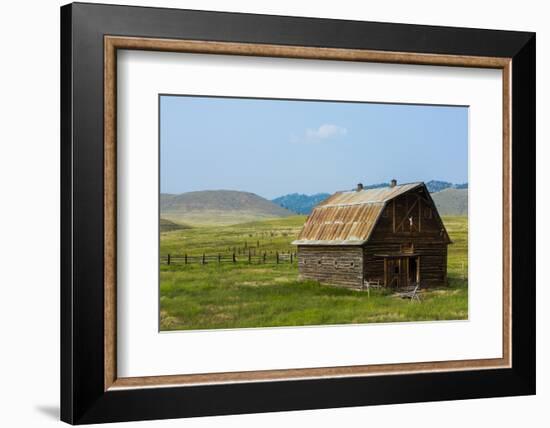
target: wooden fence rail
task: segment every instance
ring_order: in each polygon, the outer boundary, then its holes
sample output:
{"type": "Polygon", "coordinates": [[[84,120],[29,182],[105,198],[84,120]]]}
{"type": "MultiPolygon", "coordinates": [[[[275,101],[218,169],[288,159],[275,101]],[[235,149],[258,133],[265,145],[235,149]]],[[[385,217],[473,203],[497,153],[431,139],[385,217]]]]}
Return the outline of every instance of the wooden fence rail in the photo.
{"type": "Polygon", "coordinates": [[[296,252],[277,252],[270,254],[266,252],[255,254],[249,251],[247,255],[239,255],[235,253],[227,254],[214,254],[190,255],[186,254],[180,255],[169,254],[160,256],[160,263],[168,265],[183,264],[202,264],[202,265],[215,263],[219,264],[226,263],[234,263],[263,264],[276,263],[274,264],[288,263],[292,264],[296,262],[296,252]]]}

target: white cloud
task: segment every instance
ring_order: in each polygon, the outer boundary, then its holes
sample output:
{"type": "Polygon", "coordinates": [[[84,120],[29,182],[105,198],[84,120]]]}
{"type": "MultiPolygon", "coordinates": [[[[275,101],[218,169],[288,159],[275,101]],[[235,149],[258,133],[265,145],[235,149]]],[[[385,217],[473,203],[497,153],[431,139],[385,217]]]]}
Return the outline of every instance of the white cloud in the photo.
{"type": "Polygon", "coordinates": [[[299,138],[294,135],[290,138],[294,142],[298,142],[302,141],[311,142],[315,142],[343,136],[347,134],[347,129],[343,127],[332,124],[323,124],[315,129],[306,129],[303,137],[299,138]]]}

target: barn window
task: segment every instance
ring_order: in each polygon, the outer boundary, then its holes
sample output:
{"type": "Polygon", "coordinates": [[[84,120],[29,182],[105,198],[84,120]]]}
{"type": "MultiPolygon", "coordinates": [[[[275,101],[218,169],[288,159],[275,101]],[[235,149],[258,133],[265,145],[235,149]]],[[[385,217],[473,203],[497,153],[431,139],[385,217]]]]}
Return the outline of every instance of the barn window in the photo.
{"type": "Polygon", "coordinates": [[[353,267],[354,267],[354,262],[351,262],[350,266],[353,267]]]}
{"type": "Polygon", "coordinates": [[[318,263],[320,265],[321,265],[321,261],[319,258],[318,263]]]}
{"type": "Polygon", "coordinates": [[[401,244],[400,248],[402,253],[413,253],[414,251],[414,244],[411,242],[407,242],[409,243],[405,243],[401,244]]]}

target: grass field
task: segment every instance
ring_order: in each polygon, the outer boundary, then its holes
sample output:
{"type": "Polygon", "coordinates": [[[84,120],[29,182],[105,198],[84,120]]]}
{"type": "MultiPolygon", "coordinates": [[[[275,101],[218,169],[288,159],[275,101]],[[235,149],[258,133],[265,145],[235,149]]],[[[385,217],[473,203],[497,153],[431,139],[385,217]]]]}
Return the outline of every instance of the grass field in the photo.
{"type": "Polygon", "coordinates": [[[177,330],[311,325],[468,319],[467,279],[467,236],[468,226],[466,217],[444,217],[445,224],[453,242],[449,247],[448,267],[449,287],[424,291],[421,303],[413,303],[393,296],[391,291],[383,290],[371,291],[370,296],[363,292],[321,285],[314,281],[299,280],[296,263],[248,264],[245,256],[250,250],[256,254],[295,251],[290,244],[302,227],[305,217],[295,216],[280,219],[259,221],[228,226],[208,226],[161,232],[161,254],[198,256],[237,253],[237,263],[180,264],[160,265],[160,290],[161,330],[177,330]]]}

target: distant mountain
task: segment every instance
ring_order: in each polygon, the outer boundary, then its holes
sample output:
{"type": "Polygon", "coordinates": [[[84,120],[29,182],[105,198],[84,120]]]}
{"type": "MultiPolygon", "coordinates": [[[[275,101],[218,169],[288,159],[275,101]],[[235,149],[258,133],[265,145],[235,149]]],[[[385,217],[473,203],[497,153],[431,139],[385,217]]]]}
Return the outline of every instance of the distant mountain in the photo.
{"type": "MultiPolygon", "coordinates": [[[[450,182],[436,180],[432,180],[425,183],[434,200],[437,200],[436,204],[439,203],[438,210],[443,215],[467,215],[467,195],[468,183],[455,184],[450,182]]],[[[315,206],[331,195],[328,193],[319,193],[311,195],[293,193],[274,198],[272,202],[295,213],[309,215],[315,206]]],[[[372,189],[388,187],[390,183],[376,183],[362,186],[365,189],[372,189]]]]}
{"type": "Polygon", "coordinates": [[[310,214],[314,206],[318,205],[321,202],[331,195],[327,193],[320,193],[312,195],[308,195],[295,193],[292,193],[273,199],[272,202],[295,213],[300,214],[310,214]]]}
{"type": "Polygon", "coordinates": [[[467,183],[455,184],[453,187],[453,188],[458,189],[468,189],[468,183],[466,182],[467,183]]]}
{"type": "MultiPolygon", "coordinates": [[[[436,180],[432,180],[425,183],[428,189],[431,193],[441,191],[448,188],[463,189],[468,189],[468,183],[454,184],[450,182],[436,180]]],[[[387,187],[391,184],[389,183],[375,183],[377,184],[364,185],[363,188],[366,189],[373,189],[387,187]]]]}
{"type": "Polygon", "coordinates": [[[439,192],[431,193],[431,196],[435,204],[440,215],[449,215],[464,216],[468,214],[468,190],[463,188],[460,189],[456,188],[447,188],[439,192]]]}
{"type": "MultiPolygon", "coordinates": [[[[272,202],[295,213],[305,215],[309,215],[314,207],[331,195],[328,193],[319,193],[311,195],[292,193],[272,199],[272,202]]],[[[363,189],[370,189],[381,188],[389,186],[389,183],[375,183],[377,184],[364,185],[363,189]]]]}
{"type": "Polygon", "coordinates": [[[292,216],[292,212],[272,202],[253,193],[228,190],[208,190],[184,193],[179,195],[169,194],[161,194],[160,201],[161,217],[168,220],[185,223],[190,225],[213,224],[233,224],[269,218],[292,216]]]}
{"type": "Polygon", "coordinates": [[[438,192],[449,188],[460,189],[467,189],[468,187],[468,183],[455,184],[448,182],[444,181],[432,180],[426,183],[425,183],[430,193],[438,192]]]}

